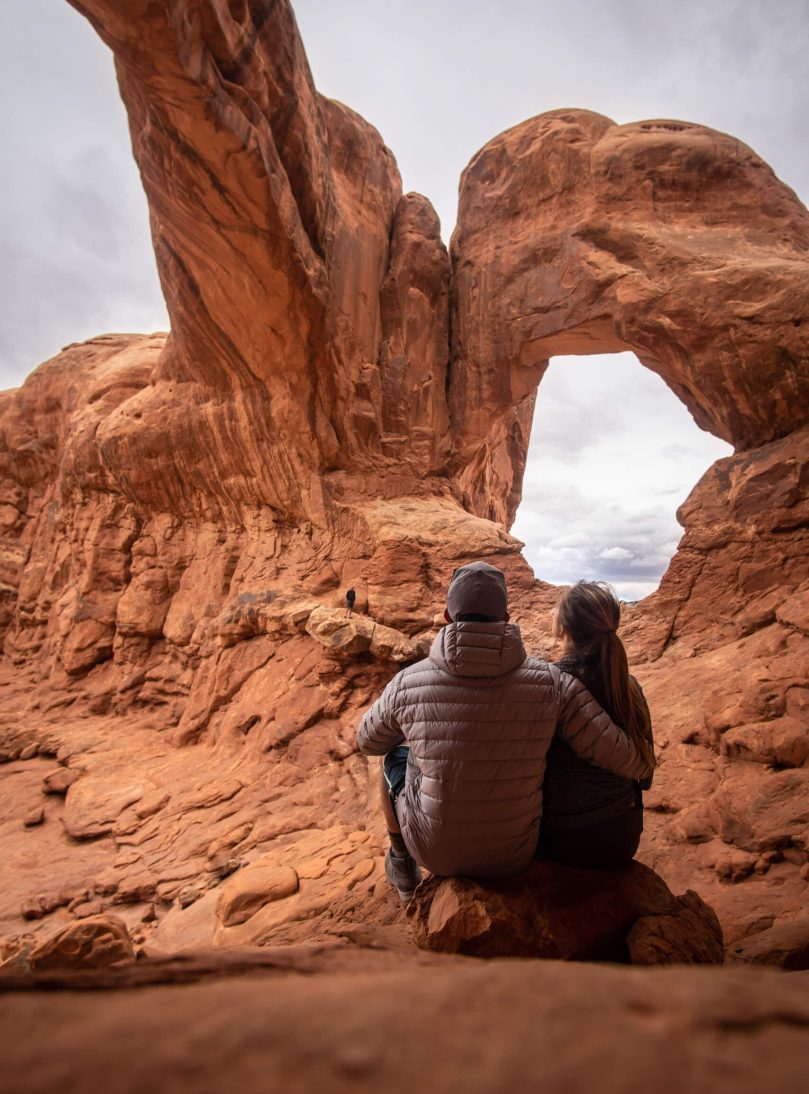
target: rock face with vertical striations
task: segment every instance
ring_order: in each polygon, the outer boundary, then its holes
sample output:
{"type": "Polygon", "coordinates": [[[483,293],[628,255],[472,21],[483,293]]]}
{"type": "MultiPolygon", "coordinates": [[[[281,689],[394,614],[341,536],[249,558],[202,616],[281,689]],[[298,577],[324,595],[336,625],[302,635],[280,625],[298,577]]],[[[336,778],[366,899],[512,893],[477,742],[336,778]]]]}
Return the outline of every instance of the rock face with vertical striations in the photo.
{"type": "Polygon", "coordinates": [[[0,902],[0,933],[12,936],[115,909],[138,942],[284,942],[328,938],[402,941],[403,924],[382,876],[375,771],[355,751],[356,720],[400,664],[419,655],[434,634],[450,573],[468,559],[486,557],[507,571],[513,615],[533,653],[548,651],[555,589],[533,576],[508,529],[519,503],[533,411],[551,355],[631,349],[682,399],[700,425],[734,443],[737,452],[708,471],[679,512],[685,535],[657,594],[625,612],[624,636],[653,710],[660,756],[640,856],[677,891],[696,888],[717,910],[729,942],[790,922],[806,903],[809,843],[806,715],[809,708],[809,213],[756,155],[731,137],[682,121],[623,124],[584,110],[553,110],[494,138],[465,170],[450,260],[428,199],[402,192],[397,166],[379,134],[348,108],[317,94],[288,2],[74,0],[114,53],[172,327],[170,335],[108,335],[68,348],[0,399],[0,622],[4,635],[1,755],[10,776],[0,828],[19,865],[0,902]],[[223,879],[262,860],[300,881],[300,891],[270,903],[244,924],[223,928],[215,915],[223,879]],[[66,795],[41,793],[56,758],[66,795]],[[346,589],[356,591],[355,619],[347,619],[346,589]]]}

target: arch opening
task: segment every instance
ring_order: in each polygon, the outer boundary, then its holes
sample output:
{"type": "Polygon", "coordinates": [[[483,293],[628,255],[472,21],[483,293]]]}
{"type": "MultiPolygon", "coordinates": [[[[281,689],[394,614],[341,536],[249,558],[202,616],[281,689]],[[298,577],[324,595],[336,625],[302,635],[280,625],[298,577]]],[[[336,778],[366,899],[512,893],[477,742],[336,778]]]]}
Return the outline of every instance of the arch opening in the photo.
{"type": "Polygon", "coordinates": [[[511,532],[525,543],[525,555],[538,578],[560,585],[581,579],[609,581],[624,601],[636,601],[656,591],[683,534],[675,513],[709,465],[734,451],[730,445],[698,427],[687,409],[659,376],[643,366],[632,352],[553,358],[538,388],[520,506],[511,532]]]}

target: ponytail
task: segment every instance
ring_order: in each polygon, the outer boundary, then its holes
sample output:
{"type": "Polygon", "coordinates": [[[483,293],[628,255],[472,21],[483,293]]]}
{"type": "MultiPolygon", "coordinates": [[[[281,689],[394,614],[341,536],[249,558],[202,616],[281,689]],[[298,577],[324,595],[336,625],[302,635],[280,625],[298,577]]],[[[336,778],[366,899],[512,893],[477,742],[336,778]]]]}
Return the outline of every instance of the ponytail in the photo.
{"type": "Polygon", "coordinates": [[[627,657],[623,643],[615,631],[611,631],[606,635],[607,655],[602,662],[601,680],[605,697],[611,709],[613,718],[625,731],[652,770],[656,763],[651,743],[651,720],[648,708],[639,687],[630,676],[627,657]]]}

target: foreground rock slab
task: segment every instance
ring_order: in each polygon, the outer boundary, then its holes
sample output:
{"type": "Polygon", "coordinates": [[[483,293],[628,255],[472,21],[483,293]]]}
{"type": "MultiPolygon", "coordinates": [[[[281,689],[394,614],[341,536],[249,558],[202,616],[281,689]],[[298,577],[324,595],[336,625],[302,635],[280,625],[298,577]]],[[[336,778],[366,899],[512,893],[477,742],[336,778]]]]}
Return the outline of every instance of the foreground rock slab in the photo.
{"type": "Polygon", "coordinates": [[[612,960],[644,965],[689,964],[723,964],[722,930],[714,911],[693,891],[676,898],[657,874],[636,861],[621,871],[584,870],[539,861],[518,877],[481,882],[463,878],[432,878],[421,884],[407,911],[417,944],[424,949],[483,957],[517,956],[577,960],[612,960]]]}
{"type": "Polygon", "coordinates": [[[264,952],[254,961],[232,954],[195,962],[139,963],[127,970],[84,974],[94,990],[78,991],[77,975],[41,985],[49,990],[21,990],[18,978],[13,995],[0,996],[0,1040],[4,1044],[3,1071],[6,1088],[27,1094],[97,1090],[118,1094],[232,1090],[303,1092],[413,1091],[495,1093],[507,1090],[590,1091],[616,1094],[630,1090],[748,1094],[777,1089],[780,1094],[804,1094],[809,1074],[809,982],[805,975],[746,968],[637,969],[514,960],[485,962],[416,952],[371,951],[341,946],[322,951],[288,947],[264,952]],[[121,990],[139,978],[139,990],[121,990]]]}

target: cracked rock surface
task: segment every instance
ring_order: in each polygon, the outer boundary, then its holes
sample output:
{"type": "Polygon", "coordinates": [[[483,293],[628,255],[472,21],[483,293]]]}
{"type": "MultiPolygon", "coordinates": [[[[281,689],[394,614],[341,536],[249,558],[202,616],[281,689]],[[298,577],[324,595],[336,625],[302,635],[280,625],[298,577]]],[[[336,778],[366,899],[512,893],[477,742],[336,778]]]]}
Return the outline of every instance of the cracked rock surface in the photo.
{"type": "MultiPolygon", "coordinates": [[[[108,334],[71,347],[37,368],[19,390],[0,393],[0,838],[4,851],[0,914],[0,957],[17,977],[35,948],[102,915],[121,919],[140,959],[202,947],[300,946],[383,947],[393,963],[336,974],[309,996],[346,1027],[318,1028],[320,1056],[306,1058],[296,1034],[255,1047],[258,1029],[292,1030],[304,1007],[303,981],[285,982],[283,1001],[253,980],[196,985],[187,1000],[206,1045],[275,1061],[290,1090],[322,1074],[391,1078],[383,1031],[395,1026],[394,1001],[411,992],[411,1033],[431,1027],[449,1039],[452,1012],[482,992],[468,1032],[483,1090],[499,1058],[521,1089],[535,1039],[565,1029],[584,1002],[593,1053],[574,1059],[554,1033],[554,1062],[566,1080],[589,1066],[609,1090],[618,1028],[628,1031],[622,1066],[645,1085],[676,1073],[680,1038],[693,1045],[696,1089],[752,1089],[764,1060],[778,1089],[793,1090],[807,1023],[790,977],[740,970],[685,973],[455,965],[429,983],[382,869],[384,830],[377,803],[378,764],[356,754],[356,721],[401,664],[423,652],[437,631],[452,570],[484,557],[507,572],[512,612],[533,655],[552,655],[549,618],[558,593],[531,572],[508,530],[519,503],[534,405],[551,355],[630,349],[679,396],[699,423],[736,446],[704,475],[678,513],[684,536],[657,593],[624,611],[622,636],[652,709],[659,760],[638,857],[679,894],[693,889],[717,912],[729,951],[785,966],[803,948],[809,864],[809,213],[751,148],[698,124],[650,120],[622,125],[583,109],[550,111],[492,139],[468,164],[449,253],[428,199],[403,192],[394,157],[379,134],[349,108],[317,94],[288,2],[73,0],[114,53],[171,321],[171,334],[108,334]],[[255,1018],[222,1033],[223,1002],[255,1018]],[[346,1031],[370,1020],[374,1031],[366,1055],[346,1031]],[[489,1049],[489,1014],[504,1007],[489,1049]],[[345,618],[347,589],[356,591],[355,616],[345,618]],[[350,983],[368,998],[344,1005],[350,983]],[[525,1005],[510,1026],[510,998],[525,1005]],[[542,1000],[560,1000],[558,1020],[542,1000]]],[[[78,1046],[102,1018],[117,1052],[161,1022],[167,987],[156,983],[154,1012],[124,994],[82,998],[74,1022],[56,996],[24,995],[10,1031],[50,1022],[55,1045],[78,1046]]],[[[15,1065],[43,1084],[30,1041],[12,1036],[15,1065]]],[[[142,1058],[131,1073],[158,1086],[142,1058]]]]}

